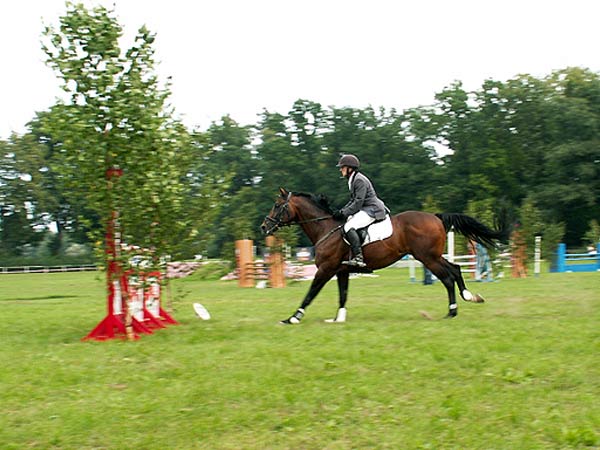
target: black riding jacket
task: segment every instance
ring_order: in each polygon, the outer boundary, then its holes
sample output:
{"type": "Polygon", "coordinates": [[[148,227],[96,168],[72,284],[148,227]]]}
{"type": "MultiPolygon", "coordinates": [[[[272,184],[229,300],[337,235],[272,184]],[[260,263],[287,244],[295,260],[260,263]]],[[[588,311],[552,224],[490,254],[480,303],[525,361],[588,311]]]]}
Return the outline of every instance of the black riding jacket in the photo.
{"type": "Polygon", "coordinates": [[[369,215],[377,220],[384,219],[387,212],[388,211],[383,201],[379,199],[371,182],[365,175],[357,171],[350,176],[349,183],[349,187],[351,194],[350,200],[340,211],[347,217],[356,213],[361,210],[365,211],[369,215]]]}

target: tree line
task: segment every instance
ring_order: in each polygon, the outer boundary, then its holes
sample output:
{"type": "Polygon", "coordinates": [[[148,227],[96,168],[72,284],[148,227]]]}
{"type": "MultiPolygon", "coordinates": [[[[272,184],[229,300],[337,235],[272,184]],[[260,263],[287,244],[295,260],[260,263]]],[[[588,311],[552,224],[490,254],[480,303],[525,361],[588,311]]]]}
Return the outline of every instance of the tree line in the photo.
{"type": "MultiPolygon", "coordinates": [[[[130,48],[124,50],[118,45],[122,31],[113,11],[68,3],[59,27],[46,27],[42,40],[48,66],[55,71],[67,97],[31,119],[27,132],[0,142],[0,255],[3,259],[30,254],[42,246],[49,255],[59,255],[75,246],[101,249],[107,216],[118,210],[124,241],[185,259],[199,253],[211,257],[233,257],[233,241],[244,237],[262,241],[259,228],[281,185],[289,190],[326,194],[333,206],[340,207],[347,201],[348,191],[335,166],[341,153],[356,153],[379,194],[393,212],[408,210],[465,212],[491,224],[501,209],[509,214],[512,222],[519,222],[527,236],[543,234],[552,245],[561,240],[572,246],[597,242],[600,213],[600,75],[586,68],[569,67],[542,77],[521,74],[507,81],[486,80],[478,90],[468,92],[458,80],[436,94],[433,104],[404,110],[324,106],[312,100],[298,99],[286,114],[262,110],[256,124],[240,125],[232,116],[223,116],[204,131],[184,127],[169,104],[170,88],[155,75],[154,34],[142,26],[130,48]],[[122,170],[123,176],[109,180],[106,175],[111,168],[122,170]],[[56,233],[48,233],[48,224],[55,223],[56,233]]],[[[294,228],[285,230],[285,239],[294,244],[308,243],[294,228]]]]}

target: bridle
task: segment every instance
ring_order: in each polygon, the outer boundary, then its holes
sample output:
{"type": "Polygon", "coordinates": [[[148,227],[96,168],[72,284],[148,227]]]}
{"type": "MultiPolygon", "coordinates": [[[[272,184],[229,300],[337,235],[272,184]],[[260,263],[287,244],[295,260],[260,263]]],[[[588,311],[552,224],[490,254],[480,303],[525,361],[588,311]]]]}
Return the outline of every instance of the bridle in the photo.
{"type": "Polygon", "coordinates": [[[278,212],[274,218],[270,217],[269,215],[265,216],[265,222],[273,224],[273,226],[269,229],[267,231],[268,234],[274,233],[276,231],[281,227],[290,225],[293,223],[289,220],[290,216],[288,209],[290,199],[292,195],[292,192],[289,192],[286,201],[279,208],[278,212]],[[288,216],[288,221],[283,223],[282,218],[284,211],[288,216]]]}
{"type": "Polygon", "coordinates": [[[332,215],[327,215],[305,220],[297,221],[293,222],[290,218],[290,214],[288,209],[290,200],[293,193],[289,192],[287,197],[284,203],[280,206],[278,211],[275,217],[265,216],[265,222],[273,224],[273,225],[267,232],[270,234],[276,231],[280,228],[286,226],[290,226],[295,224],[300,225],[306,223],[315,222],[332,218],[332,215]],[[283,221],[283,214],[287,212],[287,221],[283,221]]]}

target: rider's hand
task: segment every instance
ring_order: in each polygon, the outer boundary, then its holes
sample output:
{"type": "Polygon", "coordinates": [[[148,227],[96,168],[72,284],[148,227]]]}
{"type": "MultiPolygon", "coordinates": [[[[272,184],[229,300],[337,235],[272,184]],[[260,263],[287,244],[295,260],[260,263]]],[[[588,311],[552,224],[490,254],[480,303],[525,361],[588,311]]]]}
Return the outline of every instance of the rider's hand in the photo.
{"type": "Polygon", "coordinates": [[[345,220],[346,218],[345,214],[340,210],[338,210],[334,212],[332,216],[335,220],[345,220]]]}

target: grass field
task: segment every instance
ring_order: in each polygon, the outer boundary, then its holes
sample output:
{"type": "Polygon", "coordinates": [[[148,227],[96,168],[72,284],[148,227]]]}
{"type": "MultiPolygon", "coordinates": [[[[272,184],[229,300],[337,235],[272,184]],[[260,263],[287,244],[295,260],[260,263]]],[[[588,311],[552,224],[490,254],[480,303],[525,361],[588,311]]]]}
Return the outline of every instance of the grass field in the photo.
{"type": "Polygon", "coordinates": [[[322,321],[336,314],[336,284],[331,282],[314,302],[301,325],[287,328],[276,323],[293,312],[308,288],[307,282],[297,282],[284,289],[238,289],[235,282],[201,281],[192,277],[172,283],[176,304],[175,318],[182,323],[133,342],[113,341],[100,343],[79,341],[105,316],[104,283],[101,273],[0,275],[0,449],[52,448],[77,449],[367,449],[547,449],[600,448],[600,273],[544,274],[540,277],[469,285],[473,292],[481,292],[488,301],[482,305],[461,302],[457,319],[441,320],[447,310],[445,289],[438,283],[430,287],[409,283],[407,273],[400,269],[379,271],[379,277],[351,280],[347,324],[327,324],[322,321]],[[194,317],[192,302],[204,303],[214,318],[204,322],[194,317]],[[419,311],[427,311],[435,320],[426,320],[419,311]]]}

